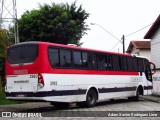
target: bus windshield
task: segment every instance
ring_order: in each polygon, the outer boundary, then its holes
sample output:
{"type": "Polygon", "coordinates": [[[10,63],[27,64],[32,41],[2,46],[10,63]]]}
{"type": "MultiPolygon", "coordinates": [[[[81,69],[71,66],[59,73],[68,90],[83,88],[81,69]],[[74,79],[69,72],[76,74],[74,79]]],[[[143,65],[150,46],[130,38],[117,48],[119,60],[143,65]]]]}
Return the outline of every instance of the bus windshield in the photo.
{"type": "Polygon", "coordinates": [[[38,54],[38,44],[29,44],[25,45],[27,44],[23,45],[24,44],[20,45],[16,45],[9,48],[8,53],[8,62],[11,64],[19,64],[26,63],[30,63],[35,62],[33,61],[37,58],[38,54]]]}

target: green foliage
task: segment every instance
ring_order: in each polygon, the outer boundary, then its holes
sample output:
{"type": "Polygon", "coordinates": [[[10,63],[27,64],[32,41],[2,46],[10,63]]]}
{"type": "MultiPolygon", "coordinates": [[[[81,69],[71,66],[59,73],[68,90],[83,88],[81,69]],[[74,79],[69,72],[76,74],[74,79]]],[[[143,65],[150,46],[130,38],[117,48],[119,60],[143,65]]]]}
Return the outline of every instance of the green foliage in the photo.
{"type": "Polygon", "coordinates": [[[14,101],[8,100],[6,99],[4,87],[3,88],[1,93],[0,91],[0,105],[4,105],[15,104],[20,104],[25,103],[27,102],[21,101],[14,101]]]}
{"type": "Polygon", "coordinates": [[[69,44],[67,43],[74,44],[80,44],[79,42],[83,35],[86,34],[86,31],[89,30],[88,25],[86,25],[85,21],[89,16],[89,15],[86,11],[82,9],[82,6],[77,7],[75,2],[70,5],[68,3],[64,4],[58,4],[52,3],[52,5],[51,6],[47,4],[41,5],[39,10],[26,11],[21,17],[19,21],[20,41],[46,41],[63,44],[69,44]]]}
{"type": "MultiPolygon", "coordinates": [[[[2,80],[4,78],[5,72],[5,65],[4,67],[5,63],[6,51],[7,47],[13,44],[12,41],[12,37],[10,37],[8,30],[0,28],[0,60],[1,58],[0,63],[0,77],[2,77],[2,80]]],[[[3,84],[3,80],[2,81],[3,84]]]]}
{"type": "Polygon", "coordinates": [[[10,37],[9,32],[9,31],[5,29],[1,29],[0,27],[0,56],[1,58],[5,58],[6,54],[6,51],[7,47],[13,44],[10,37]]]}

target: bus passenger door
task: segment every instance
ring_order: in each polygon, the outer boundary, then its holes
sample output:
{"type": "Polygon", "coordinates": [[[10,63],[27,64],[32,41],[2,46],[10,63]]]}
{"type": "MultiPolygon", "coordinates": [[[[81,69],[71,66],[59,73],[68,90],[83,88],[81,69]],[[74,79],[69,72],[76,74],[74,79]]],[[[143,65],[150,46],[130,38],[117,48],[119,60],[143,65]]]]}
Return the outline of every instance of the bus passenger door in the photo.
{"type": "Polygon", "coordinates": [[[156,71],[152,72],[151,70],[151,66],[152,64],[154,69],[155,67],[155,65],[148,62],[148,64],[146,64],[145,69],[145,73],[147,81],[147,86],[144,87],[144,90],[147,90],[147,94],[152,94],[153,85],[152,80],[152,76],[155,72],[156,71]]]}

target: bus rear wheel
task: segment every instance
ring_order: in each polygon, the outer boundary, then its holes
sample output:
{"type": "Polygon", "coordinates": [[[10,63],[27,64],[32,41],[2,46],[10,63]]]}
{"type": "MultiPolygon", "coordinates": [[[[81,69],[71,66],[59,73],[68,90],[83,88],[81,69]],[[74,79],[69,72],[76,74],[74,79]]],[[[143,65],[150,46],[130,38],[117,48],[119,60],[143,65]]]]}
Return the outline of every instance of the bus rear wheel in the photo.
{"type": "Polygon", "coordinates": [[[96,91],[94,89],[90,89],[87,94],[86,99],[86,101],[84,102],[80,102],[76,103],[77,106],[82,107],[94,107],[95,106],[97,102],[97,97],[98,99],[96,91]]]}
{"type": "Polygon", "coordinates": [[[86,106],[89,107],[94,107],[96,105],[97,99],[97,95],[95,90],[91,89],[90,89],[87,94],[86,99],[86,106]]]}
{"type": "Polygon", "coordinates": [[[87,94],[86,99],[86,101],[84,102],[80,102],[76,103],[77,106],[82,107],[94,107],[96,105],[98,97],[96,91],[94,89],[90,89],[87,94]]]}

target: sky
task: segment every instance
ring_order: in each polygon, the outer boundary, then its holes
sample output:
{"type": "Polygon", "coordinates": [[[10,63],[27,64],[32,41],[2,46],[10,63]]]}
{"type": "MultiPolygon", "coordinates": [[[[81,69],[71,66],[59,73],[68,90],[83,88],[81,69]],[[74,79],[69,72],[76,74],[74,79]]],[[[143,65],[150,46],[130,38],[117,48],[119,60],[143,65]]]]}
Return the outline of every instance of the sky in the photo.
{"type": "MultiPolygon", "coordinates": [[[[122,53],[122,43],[118,41],[121,40],[123,34],[125,37],[125,50],[127,50],[130,41],[133,40],[143,40],[144,35],[146,34],[148,30],[151,26],[147,27],[144,29],[129,36],[126,36],[154,22],[160,13],[160,0],[77,0],[77,6],[82,5],[83,9],[84,9],[90,14],[88,19],[86,20],[86,24],[89,25],[90,30],[87,31],[87,35],[84,35],[82,39],[81,40],[83,43],[82,47],[109,51],[118,52],[122,53]],[[91,25],[91,23],[95,23],[95,25],[91,25]],[[112,36],[114,36],[120,40],[116,39],[112,36]],[[118,42],[120,43],[116,46],[115,46],[118,42]]],[[[52,2],[57,3],[63,3],[67,2],[70,4],[74,2],[76,0],[17,0],[17,12],[18,18],[27,10],[38,9],[39,4],[45,4],[43,3],[51,4],[52,2]]]]}

